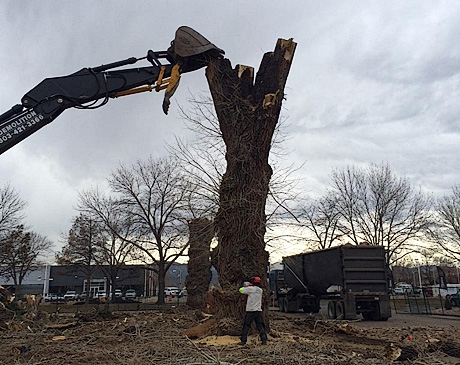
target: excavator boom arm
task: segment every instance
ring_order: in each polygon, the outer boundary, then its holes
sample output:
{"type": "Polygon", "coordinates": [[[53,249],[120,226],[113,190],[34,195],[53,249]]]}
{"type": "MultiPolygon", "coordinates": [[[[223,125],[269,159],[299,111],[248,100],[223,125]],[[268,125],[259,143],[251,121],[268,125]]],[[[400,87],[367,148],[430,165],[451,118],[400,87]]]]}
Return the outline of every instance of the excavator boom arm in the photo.
{"type": "Polygon", "coordinates": [[[22,97],[21,102],[0,116],[0,155],[55,119],[65,110],[69,108],[94,109],[104,105],[112,98],[148,91],[166,89],[163,104],[163,110],[167,115],[170,99],[178,85],[181,73],[193,71],[206,66],[211,58],[221,58],[225,53],[197,32],[188,27],[180,27],[176,32],[176,36],[167,51],[154,52],[148,51],[147,56],[140,59],[134,57],[93,68],[84,68],[77,72],[67,76],[48,78],[44,80],[22,97]],[[136,63],[142,59],[147,59],[153,66],[127,69],[110,70],[114,68],[136,63]]]}
{"type": "Polygon", "coordinates": [[[106,104],[109,99],[117,96],[121,93],[143,85],[153,85],[158,81],[162,66],[164,68],[163,77],[168,78],[171,73],[172,65],[167,65],[112,71],[96,72],[90,68],[85,68],[71,75],[67,76],[46,79],[24,95],[21,101],[21,105],[17,105],[0,117],[0,155],[30,135],[54,120],[65,110],[69,108],[93,109],[106,104]]]}

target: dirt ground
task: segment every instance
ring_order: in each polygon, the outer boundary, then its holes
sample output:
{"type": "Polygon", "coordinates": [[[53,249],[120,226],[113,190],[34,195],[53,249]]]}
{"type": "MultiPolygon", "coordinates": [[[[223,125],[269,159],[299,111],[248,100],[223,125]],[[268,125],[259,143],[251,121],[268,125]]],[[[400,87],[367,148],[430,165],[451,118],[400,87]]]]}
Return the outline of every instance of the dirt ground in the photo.
{"type": "Polygon", "coordinates": [[[408,357],[407,364],[460,364],[460,319],[434,316],[406,315],[394,315],[388,322],[332,321],[303,314],[286,315],[275,312],[270,313],[271,332],[267,346],[261,345],[256,335],[251,336],[246,346],[238,347],[239,337],[223,336],[219,337],[211,336],[194,339],[181,335],[182,330],[192,327],[207,320],[202,314],[180,307],[165,312],[109,313],[95,312],[89,313],[52,315],[48,318],[36,321],[9,321],[7,329],[0,330],[0,364],[186,364],[190,365],[209,364],[391,364],[395,358],[408,357]]]}

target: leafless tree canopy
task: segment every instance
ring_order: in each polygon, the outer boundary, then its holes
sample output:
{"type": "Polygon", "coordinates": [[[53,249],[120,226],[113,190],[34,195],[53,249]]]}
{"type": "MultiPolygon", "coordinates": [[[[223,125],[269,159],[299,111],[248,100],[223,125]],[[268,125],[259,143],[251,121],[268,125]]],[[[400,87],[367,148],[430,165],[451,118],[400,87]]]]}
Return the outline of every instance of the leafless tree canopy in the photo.
{"type": "MultiPolygon", "coordinates": [[[[86,214],[81,214],[75,218],[67,237],[65,237],[66,241],[60,252],[56,253],[56,262],[61,265],[69,265],[76,266],[82,271],[85,276],[87,286],[85,290],[89,295],[90,287],[91,278],[96,269],[97,262],[96,258],[99,253],[99,247],[104,243],[104,238],[101,234],[100,228],[95,220],[90,216],[86,214]]],[[[86,298],[87,303],[90,297],[88,294],[86,298]]]]}
{"type": "Polygon", "coordinates": [[[21,199],[19,195],[11,185],[7,184],[2,188],[0,188],[0,274],[12,279],[18,292],[25,276],[31,271],[37,268],[40,263],[40,257],[47,253],[53,244],[46,238],[32,231],[27,231],[23,223],[24,218],[23,211],[27,203],[21,199]]]}
{"type": "Polygon", "coordinates": [[[102,238],[98,243],[97,248],[97,252],[94,258],[96,264],[101,268],[105,275],[112,290],[112,298],[115,294],[117,276],[121,266],[133,261],[141,259],[142,255],[139,249],[133,246],[130,241],[128,241],[123,237],[128,237],[132,238],[135,233],[130,218],[121,210],[117,201],[103,196],[97,189],[93,189],[80,194],[80,211],[91,217],[92,221],[96,223],[102,238]]]}
{"type": "Polygon", "coordinates": [[[40,257],[47,253],[52,246],[52,242],[40,235],[34,232],[26,232],[24,226],[20,225],[10,232],[5,238],[1,240],[0,249],[0,262],[2,263],[0,269],[2,274],[6,277],[12,279],[18,292],[23,280],[28,273],[36,269],[40,264],[40,257]]]}
{"type": "Polygon", "coordinates": [[[18,193],[8,183],[2,188],[0,188],[0,234],[1,234],[16,227],[20,224],[24,217],[22,212],[26,205],[26,203],[20,198],[18,193]]]}
{"type": "Polygon", "coordinates": [[[67,237],[66,236],[67,241],[60,252],[56,253],[56,260],[59,265],[68,265],[91,266],[96,264],[96,256],[98,253],[99,247],[104,238],[100,233],[100,229],[94,219],[87,215],[81,214],[75,218],[67,237]]]}
{"type": "Polygon", "coordinates": [[[146,161],[139,161],[130,167],[122,165],[109,177],[109,184],[112,191],[112,197],[105,197],[96,190],[87,191],[80,194],[80,209],[98,217],[112,234],[116,235],[121,245],[129,245],[131,249],[142,253],[141,258],[146,264],[153,265],[152,269],[158,273],[159,287],[159,302],[164,302],[164,281],[166,272],[169,268],[187,249],[187,219],[191,217],[191,203],[190,198],[193,187],[184,175],[179,161],[173,158],[161,159],[154,159],[150,158],[146,161]]]}
{"type": "Polygon", "coordinates": [[[312,245],[313,249],[324,249],[329,248],[342,238],[343,234],[340,228],[340,214],[338,208],[338,198],[332,193],[314,201],[314,202],[301,209],[300,216],[301,227],[305,228],[307,231],[305,236],[307,241],[312,245]]]}
{"type": "Polygon", "coordinates": [[[427,197],[419,190],[414,189],[407,178],[398,178],[391,171],[388,165],[372,165],[366,169],[349,167],[345,169],[334,171],[332,175],[332,192],[337,198],[337,208],[340,214],[341,223],[339,227],[344,235],[354,244],[361,244],[380,245],[386,247],[389,263],[412,251],[411,245],[414,239],[422,238],[422,234],[428,226],[428,221],[431,204],[431,199],[427,197]]]}
{"type": "MultiPolygon", "coordinates": [[[[168,146],[172,155],[179,159],[194,185],[194,208],[195,217],[204,217],[215,218],[219,204],[219,188],[226,169],[225,153],[226,149],[211,97],[203,94],[193,97],[189,100],[190,109],[181,108],[181,116],[186,121],[186,126],[196,134],[196,139],[186,145],[181,139],[176,139],[175,145],[168,146]]],[[[292,166],[282,166],[282,155],[287,151],[281,147],[286,137],[282,131],[283,122],[276,124],[272,144],[272,150],[275,146],[275,152],[271,154],[271,162],[273,169],[273,176],[269,183],[269,193],[267,203],[267,227],[268,231],[267,240],[275,237],[269,233],[274,232],[275,226],[285,221],[286,215],[291,216],[289,205],[296,200],[297,195],[296,190],[297,180],[292,177],[294,172],[299,169],[292,166]]]]}
{"type": "Polygon", "coordinates": [[[457,185],[452,188],[452,193],[441,198],[438,201],[435,208],[436,215],[435,213],[433,224],[430,229],[430,235],[434,242],[442,248],[443,253],[456,261],[460,261],[460,185],[457,185]]]}

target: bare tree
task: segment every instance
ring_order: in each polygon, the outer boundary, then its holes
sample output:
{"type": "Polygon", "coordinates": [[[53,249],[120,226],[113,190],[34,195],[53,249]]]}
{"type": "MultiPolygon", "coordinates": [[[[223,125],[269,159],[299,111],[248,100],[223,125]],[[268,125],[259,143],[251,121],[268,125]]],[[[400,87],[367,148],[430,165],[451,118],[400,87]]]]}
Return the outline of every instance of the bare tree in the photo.
{"type": "Polygon", "coordinates": [[[330,193],[323,197],[314,201],[310,204],[302,208],[302,211],[300,215],[300,226],[307,229],[306,240],[312,244],[314,249],[324,249],[332,247],[334,243],[338,241],[342,238],[344,228],[340,229],[340,213],[337,206],[337,198],[334,194],[330,193]]]}
{"type": "MultiPolygon", "coordinates": [[[[213,219],[217,212],[219,205],[219,193],[220,185],[226,169],[226,147],[215,111],[213,106],[213,102],[210,96],[201,94],[197,97],[192,97],[189,101],[190,109],[181,108],[181,115],[186,123],[186,127],[195,133],[196,139],[188,144],[176,138],[176,145],[168,145],[170,153],[181,161],[184,169],[190,177],[190,181],[195,185],[194,200],[194,217],[206,217],[213,219]]],[[[280,222],[285,223],[286,216],[293,216],[288,204],[296,200],[297,196],[295,189],[298,181],[292,178],[294,172],[299,169],[293,166],[282,166],[281,160],[286,150],[281,147],[286,138],[283,132],[284,119],[276,124],[274,133],[271,143],[272,152],[270,162],[273,168],[273,175],[269,182],[269,190],[267,202],[267,230],[270,231],[270,227],[275,228],[280,222]]],[[[269,231],[267,241],[271,239],[269,231]]]]}
{"type": "Polygon", "coordinates": [[[388,262],[391,263],[420,248],[415,245],[415,240],[422,238],[428,225],[428,219],[430,214],[431,200],[420,191],[413,188],[407,178],[398,178],[391,171],[388,165],[372,165],[366,169],[362,169],[351,167],[341,170],[334,171],[332,175],[332,187],[338,198],[337,205],[343,225],[341,226],[342,232],[355,244],[361,244],[380,245],[386,248],[388,262]]]}
{"type": "Polygon", "coordinates": [[[121,267],[133,260],[137,260],[143,258],[140,250],[133,246],[129,240],[124,238],[128,237],[132,240],[136,234],[134,225],[130,217],[123,212],[118,201],[109,197],[105,197],[98,189],[92,189],[80,193],[80,198],[79,209],[82,213],[92,217],[93,221],[97,223],[104,238],[98,243],[97,252],[94,259],[106,276],[111,292],[112,300],[115,296],[115,291],[117,284],[117,278],[121,267]]]}
{"type": "MultiPolygon", "coordinates": [[[[169,145],[170,152],[180,160],[184,169],[193,185],[193,215],[197,220],[190,221],[196,224],[203,219],[209,220],[206,225],[206,234],[201,233],[198,237],[199,230],[189,225],[190,236],[189,265],[187,284],[189,295],[187,303],[196,307],[200,306],[201,294],[209,289],[209,280],[203,280],[202,271],[194,269],[210,267],[210,253],[209,230],[219,208],[219,189],[226,167],[225,153],[226,148],[215,112],[212,99],[207,95],[201,94],[197,97],[192,97],[189,101],[190,108],[180,110],[186,126],[197,136],[189,145],[178,139],[175,145],[169,145]],[[199,250],[192,249],[192,243],[199,246],[199,250]],[[207,247],[208,251],[207,256],[203,250],[207,247]],[[193,288],[188,284],[193,282],[193,288]],[[192,292],[197,292],[195,297],[192,292]]],[[[267,212],[265,242],[272,252],[282,245],[283,241],[287,239],[285,231],[278,228],[284,228],[287,219],[292,219],[292,213],[289,206],[297,198],[296,189],[297,181],[292,178],[295,169],[291,166],[283,167],[281,161],[284,150],[280,147],[285,138],[282,132],[283,120],[275,126],[274,136],[271,142],[274,151],[271,163],[274,171],[269,183],[269,190],[266,208],[267,212]]],[[[288,239],[292,244],[292,235],[288,239]]]]}
{"type": "Polygon", "coordinates": [[[443,255],[448,256],[456,261],[460,261],[460,185],[455,185],[452,189],[452,194],[444,196],[438,200],[435,206],[435,210],[436,214],[433,218],[433,223],[430,228],[430,237],[443,251],[443,255]]]}
{"type": "Polygon", "coordinates": [[[111,290],[110,295],[113,301],[115,298],[115,290],[117,286],[117,278],[122,267],[131,261],[141,257],[139,250],[131,245],[131,244],[120,236],[129,237],[130,225],[120,221],[115,221],[111,227],[102,226],[103,233],[105,237],[98,248],[98,253],[96,256],[96,261],[106,277],[111,290]]]}
{"type": "Polygon", "coordinates": [[[284,97],[284,90],[296,45],[292,40],[283,40],[279,39],[274,51],[265,54],[254,80],[254,68],[239,65],[233,69],[228,59],[211,60],[207,69],[206,74],[221,132],[226,148],[226,170],[222,178],[219,190],[219,207],[215,220],[218,244],[212,255],[213,264],[217,270],[222,291],[214,293],[218,317],[235,319],[237,324],[243,310],[242,302],[237,293],[236,289],[244,280],[253,276],[261,276],[265,288],[268,257],[265,240],[266,226],[266,202],[273,170],[269,163],[269,156],[284,97]]]}
{"type": "Polygon", "coordinates": [[[1,269],[4,276],[13,280],[16,291],[18,294],[23,281],[26,275],[37,268],[40,264],[40,257],[47,253],[52,246],[52,242],[46,238],[34,232],[26,232],[24,226],[20,225],[10,232],[2,241],[0,248],[0,261],[2,265],[1,269]]]}
{"type": "Polygon", "coordinates": [[[204,297],[209,288],[212,277],[210,255],[210,247],[214,234],[213,225],[211,220],[204,218],[196,218],[189,221],[189,230],[190,234],[189,241],[189,259],[187,267],[188,273],[186,280],[186,285],[188,294],[187,301],[187,305],[195,309],[204,309],[204,297]]]}
{"type": "Polygon", "coordinates": [[[26,205],[26,203],[20,198],[18,193],[8,183],[2,188],[0,188],[0,235],[8,231],[16,228],[20,224],[24,217],[22,212],[26,205]]]}
{"type": "Polygon", "coordinates": [[[101,234],[100,228],[95,221],[88,215],[80,214],[74,221],[66,239],[67,241],[60,252],[56,253],[56,260],[59,265],[70,265],[78,267],[85,275],[86,285],[84,289],[86,292],[86,302],[89,302],[90,296],[90,286],[92,277],[97,267],[96,257],[100,246],[105,239],[101,234]]]}
{"type": "Polygon", "coordinates": [[[183,255],[187,248],[187,220],[190,216],[190,193],[193,189],[185,176],[178,160],[172,158],[158,159],[149,158],[146,162],[139,161],[130,167],[122,165],[111,175],[109,182],[113,195],[113,203],[108,205],[103,203],[103,197],[95,192],[82,193],[80,209],[90,211],[95,214],[124,242],[142,251],[144,262],[149,265],[158,275],[158,303],[164,303],[165,274],[176,260],[183,255]],[[112,215],[115,210],[129,223],[130,231],[121,232],[113,223],[112,215]]]}

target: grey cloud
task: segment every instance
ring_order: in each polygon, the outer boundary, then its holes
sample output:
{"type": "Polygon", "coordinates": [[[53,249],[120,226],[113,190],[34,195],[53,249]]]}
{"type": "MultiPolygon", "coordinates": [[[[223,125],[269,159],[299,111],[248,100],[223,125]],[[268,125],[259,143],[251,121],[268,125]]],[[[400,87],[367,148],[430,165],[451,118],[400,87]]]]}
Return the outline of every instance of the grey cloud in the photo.
{"type": "MultiPolygon", "coordinates": [[[[86,0],[56,3],[50,0],[23,2],[4,0],[0,5],[0,114],[18,102],[23,94],[46,77],[66,75],[88,66],[96,66],[134,56],[143,57],[148,49],[161,50],[168,46],[178,25],[190,25],[224,50],[232,63],[259,66],[263,53],[272,50],[278,37],[292,38],[299,43],[288,80],[283,113],[288,119],[286,150],[290,151],[288,164],[306,162],[302,175],[306,192],[319,195],[327,186],[332,168],[355,164],[360,166],[387,161],[395,172],[411,178],[414,183],[437,194],[449,193],[451,185],[459,183],[460,84],[459,59],[460,4],[454,2],[346,1],[235,2],[183,1],[122,1],[98,2],[86,0]]],[[[175,134],[188,140],[194,138],[178,117],[177,103],[186,107],[189,94],[208,90],[203,69],[195,73],[184,75],[168,116],[161,113],[161,94],[151,93],[118,99],[95,111],[71,110],[0,157],[0,186],[9,180],[29,202],[28,215],[35,230],[54,238],[69,229],[78,190],[96,185],[104,186],[106,177],[120,162],[127,163],[152,155],[158,157],[166,154],[165,142],[173,142],[175,134]]]]}

